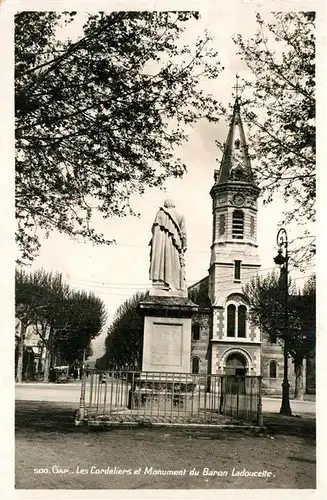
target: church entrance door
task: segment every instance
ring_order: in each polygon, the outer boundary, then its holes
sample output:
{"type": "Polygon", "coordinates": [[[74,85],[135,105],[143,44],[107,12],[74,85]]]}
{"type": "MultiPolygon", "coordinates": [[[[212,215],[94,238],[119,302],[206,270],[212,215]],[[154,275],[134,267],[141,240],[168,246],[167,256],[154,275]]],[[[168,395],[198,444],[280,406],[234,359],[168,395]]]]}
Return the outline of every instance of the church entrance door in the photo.
{"type": "Polygon", "coordinates": [[[225,374],[234,377],[227,379],[227,392],[245,394],[245,385],[246,365],[246,359],[242,354],[234,353],[229,355],[226,362],[225,374]]]}

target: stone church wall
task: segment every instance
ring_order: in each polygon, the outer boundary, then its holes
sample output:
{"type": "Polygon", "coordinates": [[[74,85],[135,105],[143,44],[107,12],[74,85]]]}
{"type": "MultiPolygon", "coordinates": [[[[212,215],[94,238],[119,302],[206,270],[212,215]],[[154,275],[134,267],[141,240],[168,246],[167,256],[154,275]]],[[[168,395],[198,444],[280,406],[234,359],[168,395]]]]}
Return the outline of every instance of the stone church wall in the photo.
{"type": "MultiPolygon", "coordinates": [[[[263,379],[262,383],[263,393],[268,395],[271,394],[282,394],[283,368],[284,365],[283,360],[283,352],[282,347],[278,344],[271,344],[266,340],[264,340],[262,346],[262,363],[261,367],[263,379]],[[277,361],[277,378],[270,378],[269,367],[271,361],[277,361]]],[[[295,381],[294,366],[291,359],[289,359],[288,374],[288,378],[290,385],[290,394],[293,395],[295,387],[295,381]]]]}
{"type": "Polygon", "coordinates": [[[208,311],[201,311],[195,314],[192,319],[192,325],[199,325],[199,340],[195,340],[194,341],[192,337],[191,346],[191,361],[193,357],[198,357],[200,361],[199,370],[199,374],[206,374],[210,372],[209,367],[210,363],[208,364],[210,356],[209,353],[211,322],[211,314],[210,310],[208,311]]]}

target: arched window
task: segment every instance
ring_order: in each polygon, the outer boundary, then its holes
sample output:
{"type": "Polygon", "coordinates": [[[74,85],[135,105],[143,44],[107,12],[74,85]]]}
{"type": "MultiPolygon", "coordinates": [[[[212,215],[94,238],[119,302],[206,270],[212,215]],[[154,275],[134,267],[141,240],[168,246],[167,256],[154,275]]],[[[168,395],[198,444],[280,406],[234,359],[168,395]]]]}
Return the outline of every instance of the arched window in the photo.
{"type": "Polygon", "coordinates": [[[232,238],[235,239],[243,239],[244,235],[244,216],[243,211],[239,210],[235,210],[233,211],[232,222],[232,238]]]}
{"type": "Polygon", "coordinates": [[[277,377],[277,362],[275,361],[270,361],[269,368],[269,378],[276,379],[277,377]]]}
{"type": "Polygon", "coordinates": [[[241,304],[238,308],[238,337],[246,338],[246,306],[242,305],[241,304]]]}
{"type": "Polygon", "coordinates": [[[193,357],[192,360],[192,373],[199,373],[199,369],[200,361],[198,357],[193,357]]]}
{"type": "Polygon", "coordinates": [[[195,341],[199,340],[200,338],[200,328],[199,324],[196,323],[192,325],[192,340],[195,341]]]}
{"type": "Polygon", "coordinates": [[[227,306],[226,315],[227,319],[227,323],[226,327],[227,337],[247,338],[247,306],[241,303],[239,304],[229,303],[227,306]]]}
{"type": "Polygon", "coordinates": [[[227,336],[232,337],[236,336],[235,335],[235,323],[236,313],[236,309],[235,305],[231,304],[227,306],[227,336]]]}

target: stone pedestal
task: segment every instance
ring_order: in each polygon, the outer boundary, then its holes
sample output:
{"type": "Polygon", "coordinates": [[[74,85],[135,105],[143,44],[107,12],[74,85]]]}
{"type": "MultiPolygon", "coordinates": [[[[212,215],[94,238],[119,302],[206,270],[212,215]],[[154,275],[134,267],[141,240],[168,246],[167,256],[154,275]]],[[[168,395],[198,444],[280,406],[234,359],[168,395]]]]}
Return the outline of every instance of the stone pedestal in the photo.
{"type": "Polygon", "coordinates": [[[153,289],[146,301],[140,303],[140,309],[144,317],[144,327],[142,372],[130,390],[128,408],[133,409],[141,409],[145,412],[154,412],[158,414],[165,413],[173,414],[177,411],[186,410],[194,407],[194,393],[196,385],[190,372],[191,365],[190,361],[191,351],[191,320],[193,313],[198,310],[198,306],[188,299],[186,291],[173,292],[160,289],[153,289]]]}
{"type": "Polygon", "coordinates": [[[185,296],[172,296],[167,293],[160,295],[150,294],[149,298],[145,301],[140,303],[140,309],[144,316],[144,328],[142,372],[190,373],[191,339],[191,318],[193,314],[199,307],[185,296]]]}

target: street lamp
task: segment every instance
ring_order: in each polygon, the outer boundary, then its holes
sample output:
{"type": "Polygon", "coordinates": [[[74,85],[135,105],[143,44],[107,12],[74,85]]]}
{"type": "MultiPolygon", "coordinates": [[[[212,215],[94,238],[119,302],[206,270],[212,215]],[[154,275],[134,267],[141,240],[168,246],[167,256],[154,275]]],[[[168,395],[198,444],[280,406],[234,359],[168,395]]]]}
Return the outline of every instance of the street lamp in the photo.
{"type": "Polygon", "coordinates": [[[281,280],[284,291],[284,326],[283,330],[284,344],[284,364],[282,390],[282,402],[280,410],[280,414],[287,415],[292,415],[289,398],[288,366],[288,258],[289,260],[288,251],[288,241],[286,229],[282,228],[278,231],[276,240],[279,247],[278,251],[278,255],[274,258],[274,262],[281,267],[281,280]]]}

